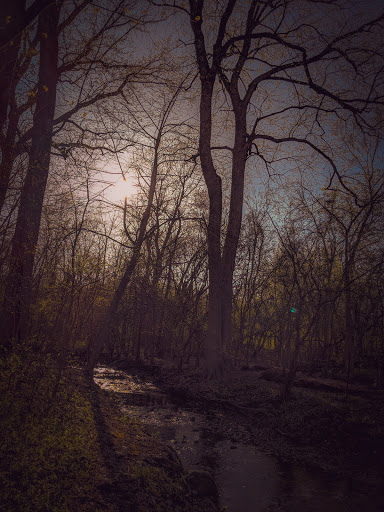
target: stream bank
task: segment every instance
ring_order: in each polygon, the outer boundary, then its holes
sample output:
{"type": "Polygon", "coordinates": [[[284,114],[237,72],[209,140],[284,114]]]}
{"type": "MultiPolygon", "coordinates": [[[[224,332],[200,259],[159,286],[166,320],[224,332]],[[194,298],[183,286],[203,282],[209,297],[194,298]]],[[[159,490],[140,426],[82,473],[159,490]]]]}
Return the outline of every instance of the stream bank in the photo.
{"type": "Polygon", "coordinates": [[[195,468],[212,473],[220,490],[220,505],[231,512],[289,510],[302,511],[384,511],[382,466],[380,462],[382,443],[380,435],[382,409],[356,396],[348,398],[347,403],[338,395],[311,390],[295,390],[291,400],[285,406],[277,400],[278,388],[275,384],[261,379],[258,372],[234,372],[221,381],[204,383],[192,369],[179,376],[171,366],[133,368],[125,362],[119,364],[119,370],[111,379],[105,378],[103,386],[119,398],[123,413],[145,424],[146,430],[156,435],[175,450],[187,470],[195,468]],[[366,423],[361,423],[362,413],[366,423]]]}
{"type": "Polygon", "coordinates": [[[87,508],[92,502],[97,512],[167,512],[171,510],[177,512],[214,512],[218,510],[213,500],[206,495],[195,492],[175,453],[155,436],[149,434],[136,418],[122,414],[119,409],[119,396],[106,392],[97,385],[89,385],[78,377],[78,387],[83,395],[90,401],[93,415],[93,421],[97,431],[97,439],[96,456],[98,461],[93,493],[84,500],[87,508]]]}

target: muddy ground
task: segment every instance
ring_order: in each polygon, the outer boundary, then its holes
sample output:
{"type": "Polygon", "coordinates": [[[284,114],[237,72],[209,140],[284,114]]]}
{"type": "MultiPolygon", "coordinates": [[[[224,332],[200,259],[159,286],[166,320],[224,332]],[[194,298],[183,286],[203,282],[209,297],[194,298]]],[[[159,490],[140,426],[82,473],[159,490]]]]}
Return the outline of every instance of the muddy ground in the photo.
{"type": "Polygon", "coordinates": [[[384,392],[361,385],[349,385],[347,392],[345,383],[328,379],[312,378],[299,374],[297,381],[300,387],[295,386],[288,401],[282,404],[279,397],[278,371],[274,371],[257,368],[244,370],[230,368],[221,378],[214,381],[205,381],[194,368],[185,368],[181,374],[169,363],[158,361],[152,366],[133,367],[127,360],[115,363],[116,368],[135,371],[153,379],[156,384],[177,399],[198,411],[209,411],[210,427],[219,438],[255,445],[265,452],[290,462],[320,468],[337,474],[354,478],[376,486],[384,480],[384,392]]]}
{"type": "Polygon", "coordinates": [[[87,401],[91,402],[93,417],[97,430],[97,443],[95,447],[97,463],[94,478],[94,485],[91,494],[86,494],[78,503],[76,510],[112,512],[201,512],[214,512],[219,509],[211,497],[197,494],[186,473],[173,453],[160,441],[146,432],[139,423],[133,422],[121,414],[117,403],[112,396],[84,378],[79,371],[73,371],[73,376],[79,390],[87,401]]]}

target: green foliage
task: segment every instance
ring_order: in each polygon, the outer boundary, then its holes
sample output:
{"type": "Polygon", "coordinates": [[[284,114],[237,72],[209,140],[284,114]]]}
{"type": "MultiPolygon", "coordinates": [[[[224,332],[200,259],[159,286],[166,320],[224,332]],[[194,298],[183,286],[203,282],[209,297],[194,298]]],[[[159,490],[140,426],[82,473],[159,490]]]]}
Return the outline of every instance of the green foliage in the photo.
{"type": "Polygon", "coordinates": [[[175,475],[171,476],[160,467],[157,467],[141,462],[134,466],[132,471],[134,479],[137,480],[141,491],[145,494],[150,510],[158,512],[167,512],[171,506],[175,509],[179,502],[180,506],[184,502],[186,490],[185,484],[181,478],[175,475]]]}
{"type": "Polygon", "coordinates": [[[73,502],[92,487],[93,449],[96,437],[90,404],[75,388],[69,376],[63,376],[49,355],[34,354],[32,348],[25,348],[17,350],[0,359],[0,429],[2,433],[0,444],[0,495],[1,511],[8,512],[19,510],[28,511],[49,511],[64,512],[77,509],[73,502]]]}

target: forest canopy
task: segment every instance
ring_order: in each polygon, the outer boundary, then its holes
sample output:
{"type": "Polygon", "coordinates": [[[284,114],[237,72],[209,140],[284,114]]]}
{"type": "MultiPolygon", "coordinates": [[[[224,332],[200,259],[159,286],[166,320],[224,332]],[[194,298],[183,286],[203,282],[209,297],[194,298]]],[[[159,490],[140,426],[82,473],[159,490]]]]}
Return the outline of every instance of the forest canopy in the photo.
{"type": "Polygon", "coordinates": [[[153,360],[158,357],[202,366],[207,377],[218,375],[226,365],[266,360],[287,370],[285,394],[289,392],[299,360],[318,364],[325,373],[336,366],[350,378],[358,365],[376,368],[379,386],[383,384],[384,347],[383,216],[384,183],[383,162],[383,41],[384,13],[378,2],[327,1],[295,0],[151,1],[90,0],[36,1],[14,0],[1,2],[0,51],[0,209],[0,281],[2,352],[8,355],[27,348],[65,367],[74,356],[92,369],[102,357],[153,360]]]}

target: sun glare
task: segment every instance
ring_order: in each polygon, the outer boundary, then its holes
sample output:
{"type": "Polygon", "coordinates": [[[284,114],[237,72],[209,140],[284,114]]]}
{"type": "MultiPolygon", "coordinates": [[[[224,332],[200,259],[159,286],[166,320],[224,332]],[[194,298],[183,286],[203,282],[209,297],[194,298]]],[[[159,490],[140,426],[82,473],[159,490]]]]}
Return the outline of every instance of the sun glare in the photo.
{"type": "Polygon", "coordinates": [[[109,188],[107,192],[107,196],[109,200],[115,203],[124,202],[126,196],[128,198],[135,193],[135,187],[132,177],[131,179],[128,175],[125,179],[121,176],[116,182],[116,183],[109,188]]]}

